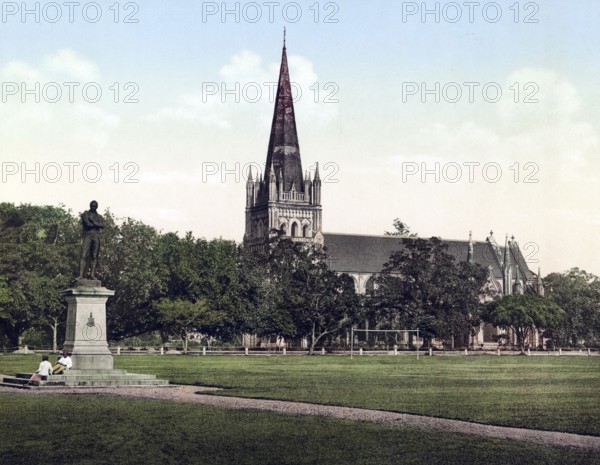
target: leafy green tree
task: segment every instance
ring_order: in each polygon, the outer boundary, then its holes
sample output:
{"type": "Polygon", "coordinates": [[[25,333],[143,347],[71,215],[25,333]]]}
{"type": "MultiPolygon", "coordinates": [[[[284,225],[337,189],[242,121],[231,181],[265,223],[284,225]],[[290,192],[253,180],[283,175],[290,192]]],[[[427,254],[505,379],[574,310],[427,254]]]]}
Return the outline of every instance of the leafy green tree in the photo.
{"type": "Polygon", "coordinates": [[[354,322],[359,309],[359,301],[352,278],[346,274],[340,275],[330,270],[326,263],[326,255],[317,249],[309,248],[300,248],[296,250],[297,260],[291,274],[291,279],[286,291],[286,298],[284,303],[291,312],[296,323],[297,331],[300,335],[307,336],[309,343],[309,354],[313,354],[317,343],[325,337],[336,334],[344,328],[348,327],[354,322]]]}
{"type": "Polygon", "coordinates": [[[566,315],[562,323],[555,332],[558,343],[576,346],[583,342],[587,345],[597,345],[600,341],[600,278],[583,270],[575,268],[563,273],[551,273],[543,279],[546,297],[564,310],[566,315]]]}
{"type": "Polygon", "coordinates": [[[283,288],[278,284],[282,277],[283,270],[273,262],[269,262],[269,251],[252,251],[241,248],[239,254],[239,269],[238,280],[239,304],[233,313],[234,326],[240,334],[255,334],[261,338],[285,337],[290,338],[296,334],[295,324],[289,312],[283,307],[284,293],[283,288]]]}
{"type": "Polygon", "coordinates": [[[240,268],[239,257],[240,249],[235,242],[219,238],[208,241],[199,241],[199,247],[197,268],[200,279],[199,296],[205,299],[211,310],[222,316],[222,323],[218,332],[219,337],[230,338],[240,331],[236,324],[236,316],[241,308],[245,306],[240,287],[240,268]]]}
{"type": "Polygon", "coordinates": [[[114,339],[142,334],[159,328],[158,318],[153,303],[159,298],[164,287],[164,270],[158,253],[160,235],[154,228],[139,221],[128,218],[118,225],[110,212],[106,211],[103,215],[107,224],[103,232],[98,269],[98,275],[104,286],[114,290],[116,295],[107,301],[107,311],[109,338],[114,339]]]}
{"type": "Polygon", "coordinates": [[[347,274],[338,275],[327,269],[312,270],[312,276],[306,275],[300,278],[299,288],[307,288],[306,303],[302,306],[297,308],[295,315],[299,329],[303,328],[303,333],[308,333],[309,347],[309,354],[313,354],[316,346],[323,338],[333,336],[357,322],[357,317],[360,310],[359,298],[355,291],[354,280],[347,274]],[[318,279],[318,285],[309,288],[311,282],[315,283],[318,279]]]}
{"type": "Polygon", "coordinates": [[[271,317],[266,319],[271,326],[271,331],[285,337],[307,338],[309,342],[309,354],[313,353],[317,343],[326,337],[332,337],[353,323],[359,310],[359,302],[352,279],[346,275],[339,275],[329,269],[326,263],[326,255],[319,249],[281,237],[274,237],[263,258],[266,267],[264,277],[264,290],[269,299],[269,308],[265,308],[271,317]]]}
{"type": "Polygon", "coordinates": [[[0,283],[0,323],[2,330],[3,344],[12,347],[16,347],[20,345],[20,339],[23,332],[32,326],[32,322],[35,317],[31,312],[21,288],[20,282],[14,282],[10,286],[5,278],[0,283]]]}
{"type": "Polygon", "coordinates": [[[370,307],[380,321],[387,322],[387,328],[418,328],[425,339],[467,336],[479,322],[477,310],[487,277],[486,271],[477,265],[466,263],[456,263],[453,257],[447,253],[447,245],[437,238],[428,239],[410,238],[402,238],[402,247],[391,254],[381,273],[376,279],[376,288],[370,307]]]}
{"type": "Polygon", "coordinates": [[[58,352],[58,338],[60,326],[66,321],[67,306],[63,300],[60,291],[61,290],[67,288],[68,280],[62,277],[49,278],[32,273],[28,273],[22,278],[23,292],[30,313],[35,315],[35,324],[33,325],[42,329],[49,328],[52,334],[52,348],[53,352],[58,352]]]}
{"type": "Polygon", "coordinates": [[[404,222],[398,218],[393,220],[394,231],[386,231],[385,234],[386,236],[390,236],[409,237],[416,238],[417,234],[411,232],[410,228],[407,223],[404,222]]]}
{"type": "Polygon", "coordinates": [[[516,294],[514,295],[505,296],[500,299],[489,302],[483,307],[482,314],[483,319],[489,322],[496,326],[508,329],[509,327],[515,334],[517,339],[517,343],[522,353],[525,348],[525,343],[534,329],[554,329],[560,324],[566,314],[558,305],[547,299],[534,295],[526,295],[516,294]]]}
{"type": "Polygon", "coordinates": [[[191,333],[198,332],[209,335],[213,334],[215,328],[223,319],[224,313],[212,311],[206,301],[200,300],[194,302],[178,298],[174,299],[162,298],[155,304],[163,330],[177,336],[182,340],[184,353],[188,353],[188,346],[191,333]]]}
{"type": "Polygon", "coordinates": [[[54,346],[59,323],[64,317],[65,306],[60,300],[60,291],[68,286],[75,270],[79,245],[79,231],[76,220],[70,212],[61,207],[22,205],[17,206],[3,202],[0,206],[0,242],[2,249],[0,256],[0,276],[8,289],[9,297],[4,299],[0,313],[0,322],[7,341],[11,345],[18,345],[21,334],[28,328],[50,326],[52,329],[54,346]]]}

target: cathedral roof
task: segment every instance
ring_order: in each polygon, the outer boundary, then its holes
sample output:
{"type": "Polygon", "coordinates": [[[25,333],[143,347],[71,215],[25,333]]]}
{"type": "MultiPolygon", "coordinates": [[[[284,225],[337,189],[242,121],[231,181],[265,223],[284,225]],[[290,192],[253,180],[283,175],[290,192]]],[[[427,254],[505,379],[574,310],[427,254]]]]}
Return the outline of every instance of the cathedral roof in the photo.
{"type": "Polygon", "coordinates": [[[271,166],[278,177],[281,172],[284,178],[283,191],[288,192],[294,184],[296,191],[302,191],[303,181],[303,174],[295,118],[285,42],[284,42],[278,86],[269,144],[265,171],[266,175],[265,182],[269,182],[271,166]]]}
{"type": "MultiPolygon", "coordinates": [[[[385,263],[389,261],[390,254],[402,247],[402,239],[394,236],[379,236],[333,233],[324,233],[324,244],[330,256],[330,266],[332,270],[343,273],[377,273],[381,271],[385,263]]],[[[504,247],[498,247],[497,252],[490,243],[483,241],[473,241],[473,261],[484,268],[490,267],[493,277],[501,281],[503,274],[499,258],[503,257],[504,247]]],[[[468,261],[469,240],[450,240],[440,239],[449,246],[447,252],[458,261],[468,261]]],[[[513,247],[512,267],[516,267],[515,262],[519,261],[520,269],[524,271],[526,278],[529,279],[535,276],[529,269],[525,260],[518,247],[513,247]]],[[[512,277],[516,276],[517,271],[513,270],[512,277]]]]}

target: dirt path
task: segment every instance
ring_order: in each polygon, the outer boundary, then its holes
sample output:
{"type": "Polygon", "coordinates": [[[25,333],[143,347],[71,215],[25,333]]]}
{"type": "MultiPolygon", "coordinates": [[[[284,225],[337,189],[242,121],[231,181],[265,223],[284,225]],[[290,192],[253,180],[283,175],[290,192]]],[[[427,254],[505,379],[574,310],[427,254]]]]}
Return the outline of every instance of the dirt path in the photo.
{"type": "Polygon", "coordinates": [[[518,428],[485,425],[463,421],[390,412],[346,407],[328,406],[297,402],[241,398],[202,394],[202,392],[215,391],[215,389],[192,386],[170,386],[168,387],[117,387],[95,388],[56,388],[24,390],[0,387],[0,393],[9,393],[27,395],[49,395],[64,394],[97,395],[114,395],[204,404],[223,408],[264,410],[291,414],[314,415],[399,426],[403,426],[432,429],[441,431],[482,436],[493,438],[524,441],[545,445],[600,451],[600,437],[518,428]]]}

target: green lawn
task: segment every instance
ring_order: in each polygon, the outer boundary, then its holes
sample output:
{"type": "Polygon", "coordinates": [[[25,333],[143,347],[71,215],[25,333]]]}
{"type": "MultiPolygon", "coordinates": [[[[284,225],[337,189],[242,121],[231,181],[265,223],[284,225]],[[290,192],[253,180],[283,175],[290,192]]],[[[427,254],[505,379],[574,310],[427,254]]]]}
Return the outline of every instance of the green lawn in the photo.
{"type": "Polygon", "coordinates": [[[61,396],[52,395],[24,396],[13,394],[0,394],[0,464],[74,464],[81,465],[104,464],[204,464],[283,465],[287,464],[362,465],[410,464],[427,465],[446,464],[493,465],[520,464],[533,465],[600,464],[600,454],[540,446],[511,441],[489,440],[456,434],[444,434],[409,428],[401,428],[316,417],[288,415],[266,412],[220,409],[201,405],[115,397],[61,396]]]}
{"type": "MultiPolygon", "coordinates": [[[[115,368],[124,368],[131,372],[150,373],[177,383],[219,386],[227,389],[218,394],[260,398],[294,400],[325,404],[361,407],[452,418],[495,424],[585,434],[600,435],[600,357],[557,356],[529,357],[514,356],[422,357],[417,361],[413,356],[354,357],[322,356],[231,357],[211,356],[121,356],[115,358],[115,368]]],[[[0,373],[35,370],[40,356],[22,356],[0,355],[0,373]]]]}

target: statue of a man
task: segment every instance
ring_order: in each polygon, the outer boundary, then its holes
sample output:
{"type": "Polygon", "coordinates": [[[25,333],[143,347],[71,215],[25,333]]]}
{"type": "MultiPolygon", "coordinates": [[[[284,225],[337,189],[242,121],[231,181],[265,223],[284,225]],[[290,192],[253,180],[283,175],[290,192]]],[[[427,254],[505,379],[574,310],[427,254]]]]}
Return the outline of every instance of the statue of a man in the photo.
{"type": "Polygon", "coordinates": [[[100,236],[101,230],[105,227],[104,220],[101,215],[97,213],[98,204],[95,200],[90,203],[90,210],[86,211],[81,215],[81,219],[83,231],[83,240],[80,261],[80,271],[78,279],[83,279],[89,268],[90,272],[90,278],[96,280],[95,271],[100,248],[100,236]]]}

